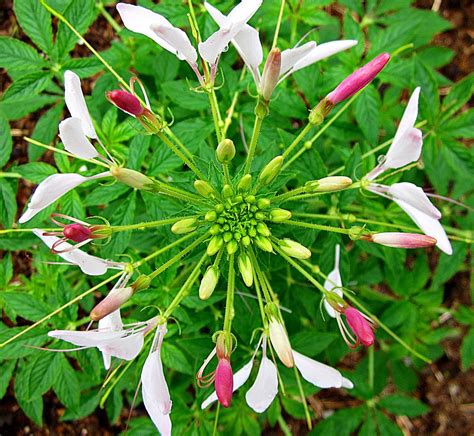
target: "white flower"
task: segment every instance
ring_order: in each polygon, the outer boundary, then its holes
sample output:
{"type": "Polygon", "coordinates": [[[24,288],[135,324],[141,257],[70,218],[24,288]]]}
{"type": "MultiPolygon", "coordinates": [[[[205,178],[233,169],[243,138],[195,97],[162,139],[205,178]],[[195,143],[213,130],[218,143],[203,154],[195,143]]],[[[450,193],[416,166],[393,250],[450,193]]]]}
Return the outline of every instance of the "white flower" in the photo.
{"type": "MultiPolygon", "coordinates": [[[[340,259],[340,246],[338,243],[335,250],[335,262],[334,269],[328,274],[326,279],[324,283],[324,287],[328,292],[332,292],[336,294],[342,298],[343,296],[342,285],[342,281],[339,269],[340,259]]],[[[324,298],[324,306],[326,311],[331,318],[336,318],[336,312],[328,302],[324,298]]]]}
{"type": "Polygon", "coordinates": [[[80,118],[71,117],[62,121],[59,125],[59,135],[64,145],[65,149],[76,156],[85,159],[92,159],[99,156],[99,154],[95,148],[87,138],[87,137],[84,133],[82,122],[80,118]]]}
{"type": "MultiPolygon", "coordinates": [[[[98,331],[119,331],[123,329],[123,323],[121,317],[120,310],[116,310],[107,316],[101,319],[98,323],[98,331]]],[[[108,370],[110,368],[112,355],[108,353],[108,350],[101,350],[103,358],[104,364],[105,369],[108,370]]]]}
{"type": "Polygon", "coordinates": [[[386,155],[380,164],[364,177],[368,180],[373,180],[388,169],[395,169],[400,168],[410,163],[418,160],[421,154],[423,142],[422,133],[419,129],[415,128],[416,119],[418,114],[418,104],[420,92],[420,87],[416,87],[410,98],[401,120],[391,145],[386,155]]]}
{"type": "Polygon", "coordinates": [[[172,424],[169,415],[171,411],[172,403],[163,370],[161,359],[161,348],[163,339],[167,331],[165,325],[159,325],[156,334],[151,351],[144,364],[141,377],[143,402],[148,413],[161,435],[166,436],[171,435],[172,424]]]}

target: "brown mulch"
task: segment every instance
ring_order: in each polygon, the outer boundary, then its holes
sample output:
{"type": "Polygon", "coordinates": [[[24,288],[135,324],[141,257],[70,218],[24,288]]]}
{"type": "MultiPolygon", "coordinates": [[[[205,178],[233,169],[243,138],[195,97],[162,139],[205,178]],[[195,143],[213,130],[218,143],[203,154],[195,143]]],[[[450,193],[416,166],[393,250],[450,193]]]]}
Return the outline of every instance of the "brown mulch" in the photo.
{"type": "MultiPolygon", "coordinates": [[[[417,396],[431,407],[431,412],[419,419],[397,418],[397,422],[407,435],[457,435],[474,433],[474,371],[461,372],[459,352],[461,338],[454,338],[442,342],[446,354],[438,361],[423,370],[417,392],[417,396]]],[[[129,411],[124,409],[119,425],[114,426],[109,423],[104,411],[99,410],[94,414],[76,422],[60,422],[65,411],[51,392],[44,396],[44,427],[40,429],[26,417],[17,404],[13,394],[13,386],[10,386],[7,394],[0,404],[0,435],[113,435],[123,430],[129,411]]],[[[441,1],[439,7],[440,14],[453,23],[453,29],[437,36],[433,43],[447,47],[457,51],[452,63],[442,69],[442,73],[454,81],[458,81],[474,70],[474,2],[467,0],[441,1]]],[[[12,160],[21,163],[27,163],[27,148],[22,136],[31,134],[38,116],[33,115],[11,123],[15,146],[12,160]]],[[[461,304],[470,304],[469,287],[469,277],[467,273],[459,273],[447,284],[445,307],[454,308],[461,304]]],[[[334,410],[353,406],[358,403],[349,396],[331,390],[328,394],[316,396],[310,400],[310,405],[319,417],[323,411],[334,410]]],[[[16,23],[12,10],[12,0],[2,0],[0,11],[0,35],[9,35],[29,42],[16,23]]],[[[105,49],[115,33],[104,19],[100,18],[88,32],[87,38],[96,48],[105,49]]],[[[29,257],[27,253],[17,253],[15,260],[15,272],[25,274],[29,267],[29,257]]],[[[20,182],[18,200],[20,209],[30,196],[32,187],[28,183],[20,182]]],[[[296,421],[290,417],[286,417],[290,430],[296,435],[306,434],[307,430],[303,422],[296,421]]],[[[11,82],[3,69],[0,73],[0,92],[4,91],[11,82]]],[[[434,1],[426,0],[417,0],[417,6],[430,9],[434,1]]],[[[283,434],[278,428],[264,430],[267,435],[283,434]]],[[[448,319],[444,325],[460,327],[453,319],[448,319]]],[[[84,47],[78,47],[77,55],[88,55],[84,47]]],[[[110,12],[115,15],[113,8],[109,8],[110,12]]],[[[46,153],[46,161],[51,157],[46,153]]]]}

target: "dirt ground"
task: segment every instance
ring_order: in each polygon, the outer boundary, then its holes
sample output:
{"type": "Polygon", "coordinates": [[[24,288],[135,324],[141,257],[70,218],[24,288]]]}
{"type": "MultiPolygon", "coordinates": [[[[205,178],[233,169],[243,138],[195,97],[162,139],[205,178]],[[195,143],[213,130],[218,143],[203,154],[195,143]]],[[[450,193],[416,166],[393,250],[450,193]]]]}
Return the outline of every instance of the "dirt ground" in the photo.
{"type": "MultiPolygon", "coordinates": [[[[447,339],[443,344],[447,355],[423,370],[418,389],[419,398],[430,406],[431,412],[423,417],[414,419],[398,418],[397,422],[407,435],[450,435],[474,434],[474,371],[463,373],[460,369],[459,350],[461,338],[447,339]]],[[[40,429],[25,416],[15,401],[12,385],[0,405],[0,435],[110,435],[119,433],[124,428],[129,411],[124,408],[119,425],[110,426],[104,411],[99,411],[87,418],[74,422],[60,422],[64,410],[52,394],[46,394],[44,408],[44,428],[40,429]]],[[[417,5],[424,8],[438,8],[442,16],[451,21],[455,28],[436,37],[435,44],[455,49],[456,55],[452,63],[441,70],[444,74],[455,82],[474,70],[474,2],[469,0],[451,1],[442,1],[418,0],[417,5]]],[[[445,308],[454,308],[461,304],[470,304],[468,273],[458,273],[446,286],[445,308]]],[[[354,405],[354,400],[334,390],[319,394],[310,400],[310,405],[318,415],[324,410],[337,409],[354,405]]],[[[36,119],[35,115],[12,123],[15,140],[13,159],[23,163],[27,163],[26,144],[21,138],[32,133],[36,119]]],[[[0,17],[0,35],[12,35],[28,42],[28,38],[21,33],[12,11],[12,0],[1,0],[0,17]]],[[[97,48],[104,49],[114,36],[114,32],[104,19],[98,19],[87,35],[87,39],[97,48]]],[[[15,274],[29,273],[29,263],[27,253],[17,252],[15,256],[15,274]]],[[[307,433],[304,423],[295,421],[288,417],[288,425],[294,435],[302,435],[307,433]]],[[[31,195],[31,186],[21,184],[18,196],[19,210],[31,195]]],[[[4,70],[0,70],[0,92],[4,91],[10,82],[4,70]]],[[[268,428],[263,434],[278,435],[283,434],[280,430],[268,428]]],[[[460,327],[455,321],[451,319],[446,321],[447,325],[460,327]]],[[[79,46],[77,54],[86,55],[85,48],[79,46]]],[[[141,414],[141,410],[136,410],[133,414],[141,414]]]]}

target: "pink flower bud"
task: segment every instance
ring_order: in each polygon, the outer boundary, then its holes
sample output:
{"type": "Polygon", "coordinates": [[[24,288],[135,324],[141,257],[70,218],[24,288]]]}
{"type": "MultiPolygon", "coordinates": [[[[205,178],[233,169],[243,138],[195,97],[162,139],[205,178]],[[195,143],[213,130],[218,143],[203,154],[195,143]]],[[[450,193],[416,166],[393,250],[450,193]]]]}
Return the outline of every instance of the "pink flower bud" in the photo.
{"type": "Polygon", "coordinates": [[[261,94],[265,101],[270,101],[271,95],[277,84],[280,76],[281,64],[281,51],[277,48],[273,48],[270,52],[266,61],[262,77],[261,86],[261,94]]]}
{"type": "Polygon", "coordinates": [[[229,359],[223,358],[219,359],[217,367],[215,374],[215,379],[214,383],[215,389],[219,402],[226,408],[230,406],[232,400],[233,386],[233,377],[232,368],[229,359]]]}
{"type": "Polygon", "coordinates": [[[383,53],[350,75],[339,84],[326,98],[334,105],[350,97],[370,83],[385,66],[390,59],[390,55],[387,53],[383,53]]]}
{"type": "Polygon", "coordinates": [[[369,240],[372,242],[389,247],[400,248],[406,248],[410,249],[415,248],[424,248],[434,246],[437,242],[436,238],[422,234],[387,232],[370,235],[369,240]]]}
{"type": "Polygon", "coordinates": [[[107,98],[110,102],[123,111],[133,116],[138,116],[142,115],[145,111],[137,97],[130,93],[122,90],[112,90],[114,91],[107,92],[106,95],[107,98]]]}
{"type": "Polygon", "coordinates": [[[356,336],[358,341],[365,346],[369,346],[373,345],[374,341],[374,333],[372,327],[368,321],[358,310],[350,306],[345,309],[344,313],[346,317],[347,323],[352,331],[356,336]]]}
{"type": "Polygon", "coordinates": [[[108,295],[98,304],[93,308],[90,314],[90,318],[94,321],[98,321],[113,312],[120,308],[124,303],[130,299],[133,294],[133,287],[126,287],[124,288],[120,288],[112,289],[108,295]]]}
{"type": "Polygon", "coordinates": [[[91,238],[91,230],[83,225],[78,223],[69,224],[64,227],[63,232],[64,236],[68,239],[77,243],[79,243],[91,238]]]}

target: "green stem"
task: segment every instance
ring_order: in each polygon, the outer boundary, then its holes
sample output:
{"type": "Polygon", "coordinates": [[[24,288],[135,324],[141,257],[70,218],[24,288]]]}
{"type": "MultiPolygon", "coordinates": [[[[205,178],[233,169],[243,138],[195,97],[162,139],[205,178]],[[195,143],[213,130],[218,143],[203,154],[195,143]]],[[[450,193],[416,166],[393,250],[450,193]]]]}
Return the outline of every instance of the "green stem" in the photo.
{"type": "Polygon", "coordinates": [[[211,108],[212,115],[213,117],[217,141],[219,144],[224,138],[221,129],[223,124],[217,99],[215,92],[214,86],[210,84],[210,89],[208,92],[209,100],[211,108]]]}
{"type": "Polygon", "coordinates": [[[153,227],[157,227],[165,225],[172,224],[179,221],[183,219],[196,218],[200,215],[189,215],[187,216],[183,216],[154,221],[149,222],[145,222],[131,225],[111,226],[111,230],[114,232],[126,231],[131,230],[143,230],[147,228],[153,227]]]}
{"type": "Polygon", "coordinates": [[[232,320],[234,316],[234,304],[235,282],[235,266],[234,259],[235,255],[231,254],[229,257],[229,264],[228,281],[225,314],[223,331],[226,332],[231,333],[231,328],[232,320]]]}
{"type": "MultiPolygon", "coordinates": [[[[2,234],[15,233],[21,233],[25,232],[26,233],[30,233],[37,229],[31,229],[33,228],[25,229],[20,229],[14,228],[16,229],[4,229],[0,230],[0,235],[2,234]]],[[[57,232],[55,231],[62,232],[64,228],[47,228],[45,229],[38,229],[40,230],[46,232],[57,232]]]]}
{"type": "Polygon", "coordinates": [[[374,346],[370,346],[368,349],[368,383],[371,390],[373,391],[374,387],[374,346]]]}
{"type": "MultiPolygon", "coordinates": [[[[225,119],[224,121],[224,125],[222,131],[222,136],[225,138],[227,134],[228,128],[230,127],[237,102],[240,94],[240,90],[238,90],[234,93],[231,104],[228,110],[227,109],[227,114],[225,119]]],[[[242,70],[239,81],[239,83],[242,82],[245,76],[247,69],[244,67],[242,70]]]]}
{"type": "Polygon", "coordinates": [[[194,162],[194,157],[193,155],[188,149],[179,139],[172,131],[169,127],[164,127],[164,131],[177,145],[188,157],[190,160],[194,162]]]}
{"type": "Polygon", "coordinates": [[[256,115],[253,130],[251,141],[248,152],[247,157],[245,164],[244,170],[244,174],[249,174],[250,172],[251,164],[254,157],[255,152],[263,120],[263,117],[256,115]]]}
{"type": "Polygon", "coordinates": [[[277,195],[274,197],[274,201],[284,201],[293,196],[300,195],[298,194],[304,193],[306,188],[303,186],[284,193],[283,194],[277,195]]]}
{"type": "Polygon", "coordinates": [[[306,400],[306,398],[298,370],[295,364],[293,367],[300,395],[303,405],[308,428],[310,431],[312,428],[312,423],[306,400]]]}
{"type": "Polygon", "coordinates": [[[231,184],[231,180],[229,171],[228,164],[224,163],[222,164],[223,170],[224,175],[225,183],[230,185],[231,184]]]}
{"type": "Polygon", "coordinates": [[[184,298],[188,295],[191,287],[198,278],[200,273],[200,269],[202,265],[208,256],[205,252],[199,261],[194,268],[185,282],[172,301],[162,316],[167,319],[172,313],[179,305],[184,298]]]}
{"type": "Polygon", "coordinates": [[[308,123],[288,147],[283,154],[283,157],[286,158],[292,151],[304,138],[314,126],[313,124],[309,123],[308,123]]]}
{"type": "Polygon", "coordinates": [[[252,247],[250,247],[249,252],[250,257],[251,259],[252,265],[256,274],[256,276],[260,281],[261,286],[264,294],[264,297],[267,302],[271,302],[272,298],[266,286],[265,280],[264,278],[255,254],[252,247]]]}
{"type": "MultiPolygon", "coordinates": [[[[208,238],[208,232],[207,232],[199,238],[194,241],[184,249],[177,254],[171,258],[149,275],[149,279],[153,279],[163,272],[168,268],[178,261],[183,257],[208,238]]],[[[195,231],[189,234],[195,236],[195,231]]]]}
{"type": "Polygon", "coordinates": [[[154,180],[156,184],[157,188],[154,192],[187,201],[196,205],[206,205],[206,202],[200,197],[196,195],[180,189],[159,181],[154,180]]]}
{"type": "Polygon", "coordinates": [[[332,232],[349,235],[351,233],[350,229],[347,229],[336,227],[311,223],[306,223],[292,220],[288,220],[281,223],[284,224],[290,225],[307,228],[319,230],[332,232]]]}
{"type": "Polygon", "coordinates": [[[213,429],[213,436],[216,436],[217,434],[217,430],[219,417],[220,411],[220,402],[217,402],[216,414],[215,417],[213,429]]]}
{"type": "Polygon", "coordinates": [[[284,10],[285,4],[285,0],[281,0],[281,3],[278,18],[275,30],[275,32],[272,45],[272,49],[276,47],[277,45],[278,38],[281,25],[282,18],[284,10]]]}
{"type": "Polygon", "coordinates": [[[21,178],[22,176],[21,174],[12,172],[13,173],[4,172],[0,172],[0,178],[21,178]]]}
{"type": "Polygon", "coordinates": [[[122,30],[120,26],[118,24],[108,12],[104,6],[104,5],[101,1],[96,4],[96,6],[102,15],[111,26],[117,34],[122,30]]]}

